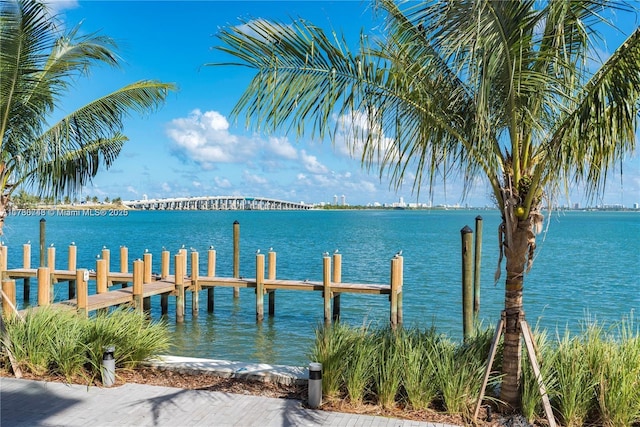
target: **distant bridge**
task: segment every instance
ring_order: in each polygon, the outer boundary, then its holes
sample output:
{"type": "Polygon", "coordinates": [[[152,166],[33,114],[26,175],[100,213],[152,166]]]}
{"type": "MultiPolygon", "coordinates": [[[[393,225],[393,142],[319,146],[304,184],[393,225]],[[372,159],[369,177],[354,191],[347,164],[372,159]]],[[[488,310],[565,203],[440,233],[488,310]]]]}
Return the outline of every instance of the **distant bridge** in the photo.
{"type": "Polygon", "coordinates": [[[308,210],[314,207],[306,204],[258,197],[226,196],[204,196],[202,197],[190,197],[123,201],[122,204],[132,209],[147,210],[308,210]]]}

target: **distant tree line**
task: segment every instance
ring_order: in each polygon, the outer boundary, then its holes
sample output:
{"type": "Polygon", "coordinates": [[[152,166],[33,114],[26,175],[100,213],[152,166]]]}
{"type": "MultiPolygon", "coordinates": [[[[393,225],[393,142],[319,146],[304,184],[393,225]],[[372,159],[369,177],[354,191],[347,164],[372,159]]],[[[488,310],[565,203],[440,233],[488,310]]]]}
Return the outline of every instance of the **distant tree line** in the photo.
{"type": "MultiPolygon", "coordinates": [[[[97,196],[85,196],[82,200],[75,197],[72,200],[68,195],[61,199],[57,199],[53,197],[44,197],[30,194],[23,190],[21,190],[11,198],[11,203],[12,207],[18,209],[29,209],[44,205],[75,205],[85,203],[91,203],[96,204],[101,203],[97,196]]],[[[122,205],[122,200],[120,196],[112,199],[105,197],[102,202],[103,204],[122,205]]]]}

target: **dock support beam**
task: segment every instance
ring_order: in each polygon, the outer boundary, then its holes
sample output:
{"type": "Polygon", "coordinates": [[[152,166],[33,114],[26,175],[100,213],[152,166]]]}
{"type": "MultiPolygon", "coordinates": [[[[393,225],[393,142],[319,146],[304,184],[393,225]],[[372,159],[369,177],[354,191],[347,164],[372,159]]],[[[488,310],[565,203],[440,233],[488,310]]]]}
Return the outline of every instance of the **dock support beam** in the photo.
{"type": "Polygon", "coordinates": [[[86,317],[88,316],[88,282],[89,274],[86,269],[80,269],[76,271],[76,281],[75,279],[77,290],[76,288],[77,300],[77,312],[86,317]]]}
{"type": "MultiPolygon", "coordinates": [[[[76,271],[77,267],[77,248],[73,242],[68,248],[68,271],[76,271]]],[[[69,299],[74,299],[76,296],[76,285],[75,280],[69,280],[68,285],[68,291],[69,299]]]]}
{"type": "Polygon", "coordinates": [[[51,278],[47,267],[39,267],[37,270],[38,292],[38,306],[46,306],[50,304],[51,300],[51,289],[50,282],[51,278]]]}
{"type": "MultiPolygon", "coordinates": [[[[236,220],[233,224],[233,278],[240,278],[239,266],[240,268],[240,223],[236,220]]],[[[233,294],[234,298],[239,298],[239,287],[234,287],[233,294]]]]}
{"type": "Polygon", "coordinates": [[[145,269],[144,261],[138,259],[133,262],[133,298],[135,310],[143,314],[144,309],[143,294],[144,271],[145,269]]]}
{"type": "MultiPolygon", "coordinates": [[[[166,279],[169,275],[169,271],[170,253],[166,250],[161,251],[161,274],[160,272],[161,279],[166,279]]],[[[166,294],[161,294],[161,314],[165,316],[168,312],[168,296],[170,295],[166,294]]]]}
{"type": "MultiPolygon", "coordinates": [[[[144,253],[143,258],[144,273],[143,276],[143,283],[152,283],[152,253],[144,253]]],[[[144,297],[143,300],[143,310],[150,313],[151,307],[151,297],[144,297]]]]}

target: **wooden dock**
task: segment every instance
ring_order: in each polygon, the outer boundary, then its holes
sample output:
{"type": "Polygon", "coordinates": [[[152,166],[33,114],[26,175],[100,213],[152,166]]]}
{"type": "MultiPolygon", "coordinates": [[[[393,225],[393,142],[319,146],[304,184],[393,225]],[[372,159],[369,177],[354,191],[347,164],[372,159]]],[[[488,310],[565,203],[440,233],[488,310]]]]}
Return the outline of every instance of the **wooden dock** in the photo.
{"type": "MultiPolygon", "coordinates": [[[[207,290],[207,311],[214,311],[214,289],[218,287],[234,287],[234,297],[241,288],[254,288],[256,299],[256,319],[259,323],[264,317],[264,295],[268,296],[268,315],[275,315],[275,298],[277,290],[320,292],[324,301],[324,322],[338,321],[340,317],[340,299],[342,294],[358,294],[387,295],[390,306],[390,321],[393,328],[402,321],[403,258],[397,254],[391,259],[389,284],[342,283],[342,255],[338,253],[323,255],[322,281],[276,279],[276,253],[272,251],[267,252],[268,265],[265,270],[265,255],[257,253],[255,278],[219,277],[215,274],[216,250],[210,249],[207,253],[207,270],[205,275],[199,276],[199,253],[194,251],[187,256],[186,249],[181,249],[173,257],[173,274],[169,274],[171,254],[167,251],[161,252],[161,274],[152,274],[152,254],[145,252],[142,259],[133,261],[133,272],[129,272],[128,253],[126,246],[120,248],[120,272],[109,272],[110,252],[105,247],[96,263],[96,269],[76,268],[76,249],[74,245],[69,246],[68,269],[55,269],[55,247],[47,248],[47,266],[30,268],[30,244],[23,246],[23,268],[7,269],[7,246],[0,246],[0,268],[2,272],[2,290],[7,296],[3,301],[3,314],[11,312],[4,305],[7,297],[15,307],[16,280],[23,280],[25,301],[29,299],[31,279],[37,279],[38,306],[52,305],[60,308],[76,310],[85,315],[92,311],[127,304],[141,311],[150,309],[150,296],[161,295],[161,314],[168,313],[168,296],[176,296],[176,319],[178,323],[184,322],[186,293],[191,292],[192,315],[198,315],[200,301],[199,296],[201,291],[207,290]],[[69,299],[53,303],[54,287],[62,283],[68,283],[69,299]],[[88,295],[88,281],[95,281],[96,294],[88,295]],[[190,261],[190,274],[187,274],[187,257],[190,261]]],[[[234,265],[234,274],[239,270],[234,265]]]]}

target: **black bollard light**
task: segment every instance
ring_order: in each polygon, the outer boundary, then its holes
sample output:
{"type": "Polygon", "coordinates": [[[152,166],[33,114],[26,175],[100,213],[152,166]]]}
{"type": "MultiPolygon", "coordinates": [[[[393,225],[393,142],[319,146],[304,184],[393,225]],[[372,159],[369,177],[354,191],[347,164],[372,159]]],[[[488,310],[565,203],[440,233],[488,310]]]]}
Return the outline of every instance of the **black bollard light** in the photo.
{"type": "Polygon", "coordinates": [[[310,408],[317,408],[321,406],[322,398],[322,364],[317,362],[313,362],[309,364],[308,396],[308,404],[310,408]]]}
{"type": "Polygon", "coordinates": [[[102,364],[102,382],[105,387],[111,387],[115,382],[115,359],[114,355],[115,351],[115,346],[111,345],[112,346],[105,346],[103,355],[102,364]]]}

